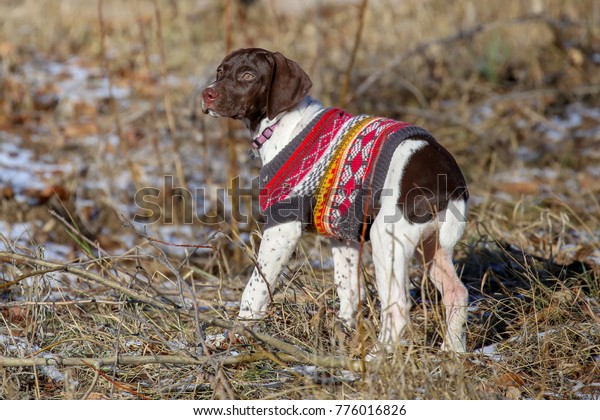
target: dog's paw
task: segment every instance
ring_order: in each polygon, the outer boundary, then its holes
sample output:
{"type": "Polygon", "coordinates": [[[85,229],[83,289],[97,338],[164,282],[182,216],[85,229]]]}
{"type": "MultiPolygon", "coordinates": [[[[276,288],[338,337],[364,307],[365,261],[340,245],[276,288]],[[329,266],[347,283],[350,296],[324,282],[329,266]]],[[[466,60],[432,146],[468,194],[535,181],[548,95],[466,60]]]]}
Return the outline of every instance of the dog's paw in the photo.
{"type": "Polygon", "coordinates": [[[460,340],[456,340],[452,341],[453,340],[449,341],[444,341],[442,345],[441,346],[441,350],[445,352],[466,353],[467,351],[466,347],[466,343],[460,340]]]}
{"type": "Polygon", "coordinates": [[[268,311],[268,305],[258,310],[252,310],[249,304],[242,304],[239,312],[237,316],[237,320],[242,321],[255,321],[263,319],[266,315],[268,311]]]}

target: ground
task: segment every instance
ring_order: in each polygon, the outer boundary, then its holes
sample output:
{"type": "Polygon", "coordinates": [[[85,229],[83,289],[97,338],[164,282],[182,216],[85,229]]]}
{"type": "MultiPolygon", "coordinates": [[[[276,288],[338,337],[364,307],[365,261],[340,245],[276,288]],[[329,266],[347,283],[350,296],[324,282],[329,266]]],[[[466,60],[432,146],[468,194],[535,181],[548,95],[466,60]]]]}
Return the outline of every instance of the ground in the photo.
{"type": "Polygon", "coordinates": [[[470,2],[370,0],[363,10],[361,1],[334,1],[287,10],[280,1],[198,1],[80,2],[40,0],[2,3],[0,10],[0,358],[0,397],[10,399],[258,398],[599,399],[600,391],[600,5],[593,1],[486,2],[485,6],[470,2]],[[260,163],[249,159],[247,134],[243,125],[203,116],[197,107],[198,91],[211,81],[217,65],[228,50],[249,46],[278,50],[301,64],[313,79],[313,95],[329,106],[343,106],[351,112],[383,115],[426,127],[456,157],[467,178],[471,194],[469,225],[455,255],[456,268],[470,291],[467,355],[439,353],[443,308],[417,263],[411,273],[414,303],[405,347],[377,362],[362,363],[376,336],[378,305],[367,244],[362,273],[369,292],[362,325],[348,335],[337,326],[330,254],[326,240],[307,234],[288,265],[269,316],[250,330],[224,336],[221,343],[204,341],[230,329],[260,241],[260,219],[244,216],[256,213],[256,191],[251,188],[260,163]],[[244,192],[240,200],[232,200],[237,186],[244,192]]]}

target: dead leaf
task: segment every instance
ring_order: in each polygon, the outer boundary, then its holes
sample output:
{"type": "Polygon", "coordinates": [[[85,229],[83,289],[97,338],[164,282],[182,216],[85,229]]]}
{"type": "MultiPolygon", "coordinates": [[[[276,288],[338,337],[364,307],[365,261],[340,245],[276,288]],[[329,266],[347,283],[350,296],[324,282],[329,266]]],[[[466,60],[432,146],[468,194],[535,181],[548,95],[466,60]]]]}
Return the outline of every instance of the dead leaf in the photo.
{"type": "Polygon", "coordinates": [[[4,186],[0,186],[0,198],[7,199],[11,199],[15,196],[14,190],[10,185],[6,185],[4,186]]]}
{"type": "Polygon", "coordinates": [[[14,113],[9,116],[9,120],[12,125],[24,125],[30,117],[26,114],[22,113],[14,113]]]}
{"type": "Polygon", "coordinates": [[[525,381],[519,374],[512,372],[507,372],[502,375],[496,379],[496,383],[500,386],[508,387],[511,386],[519,386],[519,387],[524,385],[525,381]]]}
{"type": "Polygon", "coordinates": [[[90,102],[85,101],[81,101],[74,104],[73,107],[75,115],[89,117],[93,117],[97,115],[98,110],[97,105],[90,102]]]}
{"type": "Polygon", "coordinates": [[[63,201],[67,201],[70,196],[70,192],[64,187],[57,185],[49,185],[41,189],[36,189],[30,188],[24,189],[23,193],[29,197],[37,200],[38,204],[42,204],[46,202],[55,195],[63,201]]]}
{"type": "Polygon", "coordinates": [[[0,42],[0,56],[4,57],[9,56],[13,54],[15,50],[15,46],[11,43],[7,41],[2,41],[4,42],[0,42]]]}
{"type": "Polygon", "coordinates": [[[10,307],[2,310],[2,315],[9,321],[17,324],[25,321],[26,316],[28,312],[22,307],[10,307]]]}
{"type": "Polygon", "coordinates": [[[569,48],[567,52],[568,60],[569,58],[570,63],[577,67],[579,67],[584,63],[585,59],[585,57],[581,50],[580,50],[576,48],[569,48]]]}
{"type": "Polygon", "coordinates": [[[3,114],[0,114],[0,130],[1,130],[5,131],[10,129],[12,124],[11,123],[9,117],[3,114]]]}
{"type": "Polygon", "coordinates": [[[81,122],[70,125],[63,127],[63,133],[65,137],[70,138],[77,138],[89,136],[98,134],[98,128],[96,123],[92,121],[86,122],[81,122]]]}
{"type": "Polygon", "coordinates": [[[599,308],[598,302],[595,301],[595,299],[589,298],[585,298],[582,300],[583,306],[583,311],[588,315],[589,315],[592,320],[597,323],[600,323],[600,310],[596,309],[599,308]],[[590,306],[590,302],[594,305],[592,306],[591,304],[590,306]]]}
{"type": "Polygon", "coordinates": [[[522,398],[522,394],[521,390],[513,386],[509,386],[505,391],[505,395],[506,399],[514,400],[518,400],[522,398]]]}
{"type": "Polygon", "coordinates": [[[597,178],[591,175],[586,172],[581,172],[577,174],[577,178],[580,184],[582,190],[587,191],[593,192],[600,191],[600,182],[599,184],[597,178]]]}
{"type": "Polygon", "coordinates": [[[102,394],[98,392],[92,392],[88,394],[87,400],[103,400],[104,398],[103,394],[102,394]]]}
{"type": "Polygon", "coordinates": [[[539,193],[539,185],[534,182],[509,182],[507,183],[500,183],[495,186],[495,189],[499,191],[518,196],[521,195],[531,195],[539,193]]]}

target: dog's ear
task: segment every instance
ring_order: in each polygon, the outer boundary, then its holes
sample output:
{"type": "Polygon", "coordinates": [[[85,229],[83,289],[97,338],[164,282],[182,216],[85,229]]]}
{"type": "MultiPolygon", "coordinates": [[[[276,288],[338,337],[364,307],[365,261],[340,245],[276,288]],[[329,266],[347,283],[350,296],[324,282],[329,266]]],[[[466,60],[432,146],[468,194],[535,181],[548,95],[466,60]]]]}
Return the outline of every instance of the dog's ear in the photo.
{"type": "Polygon", "coordinates": [[[272,119],[278,114],[291,108],[302,100],[309,91],[312,86],[312,82],[306,72],[295,62],[286,58],[282,54],[275,52],[267,56],[272,66],[272,70],[271,81],[267,98],[267,118],[272,119]]]}

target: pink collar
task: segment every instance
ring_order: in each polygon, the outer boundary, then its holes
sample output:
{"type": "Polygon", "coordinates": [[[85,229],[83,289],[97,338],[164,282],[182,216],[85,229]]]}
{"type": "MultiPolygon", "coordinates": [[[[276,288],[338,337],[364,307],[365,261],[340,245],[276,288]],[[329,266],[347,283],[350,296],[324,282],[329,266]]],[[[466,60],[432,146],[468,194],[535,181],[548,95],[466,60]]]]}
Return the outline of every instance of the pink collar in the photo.
{"type": "Polygon", "coordinates": [[[266,141],[272,137],[275,128],[279,121],[278,121],[264,129],[261,134],[254,139],[253,138],[252,145],[251,143],[253,149],[257,150],[261,148],[261,147],[266,141]]]}

